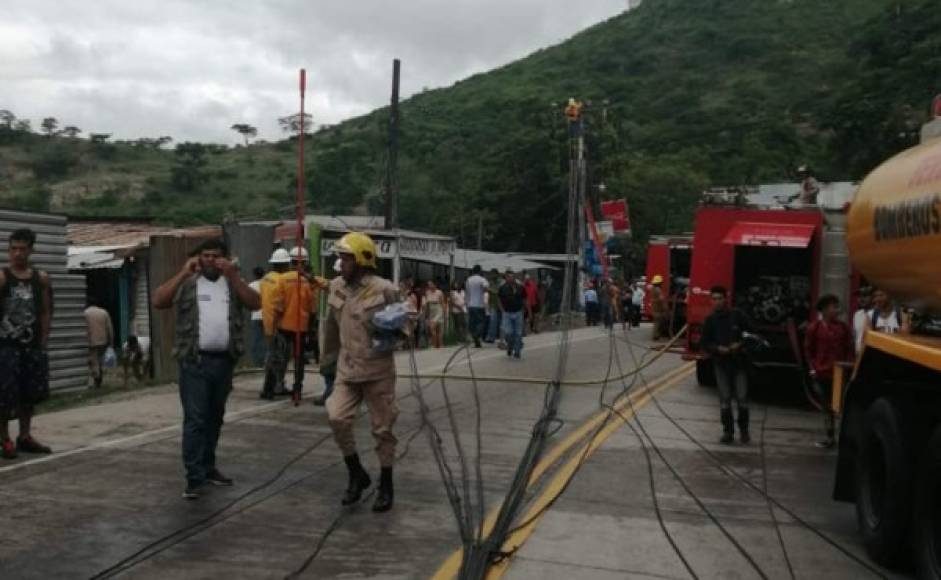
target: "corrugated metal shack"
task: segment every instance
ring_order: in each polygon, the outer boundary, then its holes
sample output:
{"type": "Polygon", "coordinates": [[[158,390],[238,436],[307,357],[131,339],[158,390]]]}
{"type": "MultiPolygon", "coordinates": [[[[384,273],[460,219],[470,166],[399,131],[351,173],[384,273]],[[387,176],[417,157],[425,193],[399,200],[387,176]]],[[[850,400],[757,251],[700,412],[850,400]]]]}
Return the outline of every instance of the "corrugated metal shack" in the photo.
{"type": "Polygon", "coordinates": [[[49,350],[50,364],[50,389],[55,390],[86,387],[88,382],[88,370],[87,331],[84,315],[85,301],[85,276],[69,274],[67,270],[67,259],[66,216],[0,209],[0,246],[3,250],[0,254],[0,268],[10,265],[7,251],[9,236],[13,230],[26,227],[36,231],[37,241],[31,258],[33,267],[48,272],[52,281],[54,308],[49,350]]]}
{"type": "Polygon", "coordinates": [[[88,290],[101,300],[113,318],[118,346],[131,334],[150,338],[154,375],[158,381],[170,381],[176,378],[175,363],[171,357],[173,324],[172,311],[155,312],[150,305],[151,291],[180,268],[185,260],[175,248],[182,243],[184,253],[206,238],[222,236],[220,226],[200,226],[188,228],[155,225],[146,220],[116,219],[79,220],[70,224],[68,229],[70,270],[87,278],[88,290]]]}

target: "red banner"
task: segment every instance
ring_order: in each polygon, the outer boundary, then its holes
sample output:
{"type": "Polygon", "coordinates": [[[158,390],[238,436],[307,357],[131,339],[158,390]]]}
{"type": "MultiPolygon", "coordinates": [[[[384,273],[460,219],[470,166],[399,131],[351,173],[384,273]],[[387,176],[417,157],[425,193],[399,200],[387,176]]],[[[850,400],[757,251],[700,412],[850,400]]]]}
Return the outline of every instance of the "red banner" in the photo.
{"type": "Polygon", "coordinates": [[[611,221],[615,232],[621,232],[630,230],[630,224],[626,200],[622,198],[623,199],[601,202],[601,212],[605,219],[611,221]]]}

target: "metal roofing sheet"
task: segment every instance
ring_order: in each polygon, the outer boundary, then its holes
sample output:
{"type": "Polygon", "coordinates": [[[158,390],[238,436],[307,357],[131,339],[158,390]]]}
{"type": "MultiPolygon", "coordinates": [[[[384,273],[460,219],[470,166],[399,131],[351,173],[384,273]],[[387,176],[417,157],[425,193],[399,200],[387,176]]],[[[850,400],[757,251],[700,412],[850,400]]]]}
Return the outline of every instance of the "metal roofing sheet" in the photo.
{"type": "Polygon", "coordinates": [[[223,235],[221,226],[212,225],[183,228],[155,225],[150,223],[101,221],[97,222],[88,222],[77,222],[68,224],[68,243],[73,246],[108,246],[116,248],[136,247],[140,246],[145,247],[149,245],[150,237],[156,235],[178,235],[182,237],[210,237],[223,235]]]}

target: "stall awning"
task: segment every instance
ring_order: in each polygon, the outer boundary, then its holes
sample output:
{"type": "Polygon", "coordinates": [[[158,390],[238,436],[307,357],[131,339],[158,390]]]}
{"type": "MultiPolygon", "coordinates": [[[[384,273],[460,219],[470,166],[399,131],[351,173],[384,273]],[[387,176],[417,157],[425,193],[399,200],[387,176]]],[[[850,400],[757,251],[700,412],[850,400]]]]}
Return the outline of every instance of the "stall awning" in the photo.
{"type": "Polygon", "coordinates": [[[806,248],[812,240],[816,226],[809,224],[792,224],[749,222],[739,222],[733,226],[723,240],[723,243],[728,244],[750,246],[769,246],[789,248],[806,248]]]}

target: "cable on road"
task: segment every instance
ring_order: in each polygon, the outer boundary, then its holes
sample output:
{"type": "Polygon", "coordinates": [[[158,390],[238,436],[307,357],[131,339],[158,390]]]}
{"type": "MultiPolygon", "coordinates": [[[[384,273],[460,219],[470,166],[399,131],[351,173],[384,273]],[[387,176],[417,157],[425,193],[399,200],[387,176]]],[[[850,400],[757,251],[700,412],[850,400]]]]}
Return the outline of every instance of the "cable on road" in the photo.
{"type": "MultiPolygon", "coordinates": [[[[647,439],[651,447],[660,459],[663,464],[670,472],[686,493],[706,516],[720,531],[757,573],[763,579],[767,580],[768,576],[748,551],[731,533],[692,489],[688,483],[679,473],[673,464],[668,460],[663,452],[647,431],[636,410],[633,406],[633,401],[629,398],[627,403],[631,406],[633,418],[642,433],[647,439]]],[[[649,388],[645,377],[641,374],[641,381],[648,396],[655,400],[653,392],[649,388]]],[[[619,354],[615,351],[615,359],[620,370],[621,364],[619,354]]],[[[614,409],[626,423],[628,421],[620,412],[614,409]]],[[[633,357],[633,351],[628,343],[629,351],[633,357]]]]}
{"type": "Polygon", "coordinates": [[[879,570],[855,554],[817,527],[807,521],[739,472],[739,471],[722,459],[697,439],[670,414],[662,405],[654,393],[648,391],[659,412],[691,442],[695,445],[713,462],[720,472],[738,481],[743,485],[761,496],[766,500],[785,513],[804,528],[812,533],[852,561],[865,569],[878,578],[887,579],[888,577],[879,570]]]}
{"type": "MultiPolygon", "coordinates": [[[[284,580],[294,580],[300,577],[316,559],[322,551],[327,541],[340,526],[345,517],[350,513],[349,508],[345,507],[339,509],[329,525],[320,536],[313,550],[297,569],[284,576],[284,580]]],[[[421,423],[407,439],[404,451],[396,456],[396,463],[408,456],[413,440],[424,430],[425,424],[421,423]]],[[[376,488],[373,488],[369,493],[358,502],[361,505],[366,504],[376,494],[376,488]]],[[[332,465],[339,465],[337,462],[332,465]]]]}
{"type": "MultiPolygon", "coordinates": [[[[337,466],[341,462],[333,462],[264,497],[260,500],[249,504],[224,517],[219,517],[248,497],[274,484],[295,464],[333,437],[329,433],[320,437],[311,445],[305,448],[286,463],[270,478],[246,491],[200,520],[178,529],[150,542],[133,553],[105,569],[91,576],[89,580],[101,580],[112,577],[145,561],[161,553],[183,541],[262,502],[331,467],[337,466]]],[[[414,391],[400,396],[398,401],[414,396],[414,391]]],[[[430,382],[420,386],[420,390],[426,389],[434,383],[430,382]]],[[[358,412],[357,419],[362,417],[364,413],[358,412]]]]}
{"type": "Polygon", "coordinates": [[[762,489],[765,494],[765,502],[775,530],[778,541],[789,575],[792,580],[796,580],[795,572],[782,534],[781,527],[776,515],[774,506],[768,498],[768,475],[767,460],[765,444],[766,425],[768,416],[768,408],[765,406],[760,425],[759,447],[760,451],[762,476],[762,489]]]}

